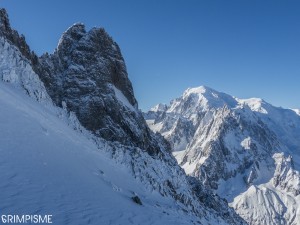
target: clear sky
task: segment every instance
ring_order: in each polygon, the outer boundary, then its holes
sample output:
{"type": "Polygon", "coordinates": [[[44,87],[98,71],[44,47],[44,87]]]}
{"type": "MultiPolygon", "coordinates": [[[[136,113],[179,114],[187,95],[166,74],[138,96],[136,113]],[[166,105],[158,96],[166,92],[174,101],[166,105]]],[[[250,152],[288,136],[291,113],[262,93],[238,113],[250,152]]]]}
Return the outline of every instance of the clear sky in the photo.
{"type": "Polygon", "coordinates": [[[150,0],[43,0],[0,0],[0,7],[6,8],[9,14],[12,26],[25,36],[32,49],[39,54],[47,51],[52,53],[62,33],[71,25],[76,22],[84,22],[88,29],[94,26],[104,27],[120,46],[127,65],[129,76],[133,84],[140,108],[144,110],[160,102],[167,103],[172,99],[180,96],[186,88],[205,85],[215,89],[241,98],[260,97],[277,106],[293,108],[300,108],[300,1],[296,0],[150,0]]]}

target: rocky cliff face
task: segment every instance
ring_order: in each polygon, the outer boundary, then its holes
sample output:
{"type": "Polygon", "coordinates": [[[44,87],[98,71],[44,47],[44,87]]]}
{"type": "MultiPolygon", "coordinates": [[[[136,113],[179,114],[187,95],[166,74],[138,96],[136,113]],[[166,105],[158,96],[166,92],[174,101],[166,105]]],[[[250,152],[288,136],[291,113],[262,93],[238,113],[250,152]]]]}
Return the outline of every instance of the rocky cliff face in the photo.
{"type": "Polygon", "coordinates": [[[154,131],[160,133],[169,141],[179,165],[184,169],[186,173],[198,179],[206,186],[214,190],[229,201],[239,214],[251,224],[277,224],[279,220],[284,224],[289,223],[292,218],[296,218],[298,208],[294,203],[299,201],[299,162],[299,143],[300,127],[300,117],[294,111],[275,107],[260,99],[238,99],[224,93],[219,92],[207,87],[199,87],[186,90],[181,97],[171,101],[170,105],[155,107],[148,112],[144,114],[150,128],[154,131]],[[276,200],[277,207],[272,208],[270,204],[275,195],[281,196],[276,200]],[[257,200],[256,192],[265,193],[257,200]],[[263,207],[258,207],[257,202],[262,203],[263,207]],[[268,196],[266,190],[272,190],[268,196]],[[283,198],[290,199],[290,201],[284,201],[283,198]],[[255,192],[252,187],[255,186],[255,192]],[[282,210],[285,206],[286,210],[282,210]]]}
{"type": "Polygon", "coordinates": [[[299,196],[300,194],[300,178],[299,171],[295,169],[295,168],[292,156],[290,155],[286,157],[285,157],[283,153],[278,153],[273,156],[276,166],[276,168],[273,179],[273,184],[274,186],[295,196],[299,196]]]}
{"type": "MultiPolygon", "coordinates": [[[[89,141],[91,145],[97,145],[99,151],[107,153],[120,167],[126,171],[146,189],[168,202],[172,202],[172,209],[188,218],[194,218],[186,222],[206,224],[246,224],[232,209],[227,207],[227,202],[207,189],[197,180],[187,177],[170,154],[168,146],[160,135],[154,135],[148,128],[140,112],[137,107],[137,103],[134,97],[132,87],[127,75],[125,64],[118,47],[103,29],[95,28],[87,32],[82,24],[76,24],[69,28],[63,35],[56,50],[52,55],[46,54],[36,60],[36,56],[31,52],[24,39],[15,31],[10,28],[8,19],[5,10],[1,9],[0,31],[0,48],[1,52],[0,69],[1,82],[6,82],[14,86],[39,102],[46,102],[49,106],[51,116],[61,118],[73,129],[89,141]]],[[[146,196],[145,201],[159,212],[164,210],[165,206],[157,203],[156,197],[146,196]]],[[[113,185],[112,185],[113,191],[121,191],[113,185]]],[[[51,121],[47,121],[48,126],[51,121]]]]}
{"type": "Polygon", "coordinates": [[[52,55],[45,54],[39,60],[39,65],[36,70],[44,83],[49,94],[58,107],[65,103],[69,110],[75,112],[79,120],[85,127],[96,135],[110,141],[118,141],[123,144],[136,146],[146,150],[153,155],[157,153],[159,148],[146,125],[142,116],[138,109],[138,105],[133,93],[133,89],[128,77],[124,60],[121,54],[119,47],[105,31],[103,28],[94,28],[87,32],[83,24],[76,24],[71,27],[62,35],[57,48],[52,55]]]}
{"type": "Polygon", "coordinates": [[[71,111],[75,113],[79,120],[85,127],[96,135],[110,141],[118,141],[123,144],[136,146],[147,150],[150,154],[155,155],[159,150],[158,144],[153,137],[138,109],[138,105],[134,95],[132,86],[127,74],[126,66],[119,47],[105,31],[103,28],[94,28],[87,32],[83,24],[74,24],[62,35],[57,48],[53,54],[45,54],[39,58],[31,51],[25,40],[25,37],[11,28],[7,14],[5,10],[1,8],[0,15],[0,35],[6,38],[7,41],[19,49],[23,56],[29,61],[32,66],[32,70],[38,75],[44,84],[48,93],[56,105],[62,107],[63,104],[71,111]]]}

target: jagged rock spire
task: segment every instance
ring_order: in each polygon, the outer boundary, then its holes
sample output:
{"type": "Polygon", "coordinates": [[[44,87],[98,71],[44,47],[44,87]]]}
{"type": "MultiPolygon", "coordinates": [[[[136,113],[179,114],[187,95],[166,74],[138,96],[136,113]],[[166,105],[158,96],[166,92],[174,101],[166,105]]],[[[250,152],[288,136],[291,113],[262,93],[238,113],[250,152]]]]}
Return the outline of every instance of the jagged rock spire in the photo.
{"type": "Polygon", "coordinates": [[[25,37],[24,35],[19,35],[17,31],[12,29],[10,25],[10,23],[8,15],[5,9],[4,8],[0,8],[0,38],[1,36],[5,38],[18,48],[23,55],[25,57],[34,64],[38,63],[37,62],[37,57],[33,51],[32,53],[26,42],[25,37]]]}
{"type": "Polygon", "coordinates": [[[5,9],[4,8],[0,8],[0,30],[1,34],[2,32],[11,30],[9,20],[8,15],[5,9]]]}

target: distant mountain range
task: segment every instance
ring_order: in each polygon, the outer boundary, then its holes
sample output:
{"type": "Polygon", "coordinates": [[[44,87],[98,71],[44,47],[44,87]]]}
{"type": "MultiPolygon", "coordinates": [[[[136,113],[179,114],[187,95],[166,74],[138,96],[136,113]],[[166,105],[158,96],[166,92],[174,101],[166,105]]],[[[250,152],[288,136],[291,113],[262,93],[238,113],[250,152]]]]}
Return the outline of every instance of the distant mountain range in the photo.
{"type": "Polygon", "coordinates": [[[196,178],[208,188],[228,200],[230,206],[234,208],[238,214],[250,224],[300,224],[300,178],[299,174],[300,166],[300,121],[299,110],[286,109],[275,107],[259,98],[241,99],[219,92],[207,87],[203,87],[191,88],[185,91],[182,96],[171,101],[169,105],[160,104],[143,114],[150,128],[155,132],[160,133],[170,144],[178,163],[185,171],[189,175],[196,178]]]}

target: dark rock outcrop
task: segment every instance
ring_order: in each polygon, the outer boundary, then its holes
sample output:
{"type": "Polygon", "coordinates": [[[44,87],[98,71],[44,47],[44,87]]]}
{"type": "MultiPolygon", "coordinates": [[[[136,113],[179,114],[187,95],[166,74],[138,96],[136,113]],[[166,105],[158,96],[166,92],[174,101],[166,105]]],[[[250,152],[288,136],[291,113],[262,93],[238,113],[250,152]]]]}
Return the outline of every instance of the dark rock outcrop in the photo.
{"type": "Polygon", "coordinates": [[[9,20],[8,15],[5,9],[1,8],[0,9],[0,36],[4,37],[19,49],[23,56],[32,62],[32,64],[37,64],[38,58],[34,52],[30,51],[30,49],[26,42],[25,37],[24,35],[19,35],[17,31],[11,28],[9,20]]]}
{"type": "Polygon", "coordinates": [[[127,74],[125,63],[119,47],[105,31],[103,28],[94,28],[86,32],[84,25],[78,23],[69,28],[62,36],[60,40],[57,48],[53,54],[45,54],[39,58],[39,66],[35,69],[44,83],[49,94],[55,103],[60,106],[65,103],[68,110],[75,112],[81,124],[96,135],[110,141],[117,141],[126,145],[131,145],[145,149],[152,155],[158,154],[159,150],[158,144],[152,136],[151,132],[147,127],[142,115],[138,109],[137,102],[134,96],[132,86],[127,74]]]}

